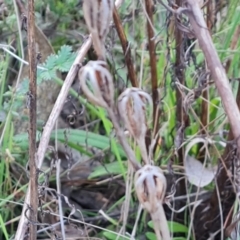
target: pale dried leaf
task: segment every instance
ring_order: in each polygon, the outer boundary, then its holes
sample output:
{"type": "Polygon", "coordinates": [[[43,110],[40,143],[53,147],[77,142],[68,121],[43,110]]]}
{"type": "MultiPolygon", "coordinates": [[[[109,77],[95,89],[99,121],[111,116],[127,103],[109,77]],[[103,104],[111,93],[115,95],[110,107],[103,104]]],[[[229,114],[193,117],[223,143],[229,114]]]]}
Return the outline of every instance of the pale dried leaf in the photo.
{"type": "Polygon", "coordinates": [[[203,187],[211,183],[216,173],[216,168],[212,167],[208,168],[205,168],[203,164],[192,156],[187,156],[185,160],[185,170],[187,178],[190,183],[199,187],[203,187]]]}

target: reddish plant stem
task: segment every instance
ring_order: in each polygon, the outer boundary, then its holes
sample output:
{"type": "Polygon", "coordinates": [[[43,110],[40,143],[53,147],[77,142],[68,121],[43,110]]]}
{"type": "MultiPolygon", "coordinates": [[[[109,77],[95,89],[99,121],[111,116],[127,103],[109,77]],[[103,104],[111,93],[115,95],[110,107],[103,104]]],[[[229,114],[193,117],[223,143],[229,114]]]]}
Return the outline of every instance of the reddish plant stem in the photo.
{"type": "Polygon", "coordinates": [[[29,67],[29,92],[28,96],[29,106],[29,120],[30,118],[29,127],[29,156],[30,178],[30,196],[31,194],[30,203],[30,222],[31,220],[30,227],[30,239],[33,240],[37,239],[37,225],[35,224],[37,221],[38,199],[38,182],[37,177],[36,154],[36,102],[37,98],[36,83],[36,74],[37,64],[35,44],[35,30],[34,7],[34,0],[29,0],[28,3],[28,30],[27,28],[28,34],[28,45],[29,67]]]}
{"type": "MultiPolygon", "coordinates": [[[[185,85],[185,71],[184,66],[181,59],[182,59],[183,53],[183,35],[180,29],[178,29],[177,24],[176,22],[175,27],[175,38],[176,44],[175,49],[176,47],[176,54],[175,71],[175,75],[178,80],[179,84],[185,85]]],[[[181,127],[183,128],[183,132],[185,127],[185,121],[184,121],[187,117],[183,109],[183,99],[181,91],[178,87],[176,90],[177,107],[176,105],[176,116],[177,122],[179,126],[177,127],[181,127]]],[[[178,151],[179,163],[183,165],[184,157],[184,150],[185,149],[181,148],[178,151]]],[[[183,5],[182,4],[182,0],[176,0],[176,4],[179,6],[183,5]]]]}
{"type": "MultiPolygon", "coordinates": [[[[183,35],[181,31],[177,26],[177,22],[176,21],[175,28],[176,54],[175,71],[175,75],[178,80],[179,84],[185,85],[185,71],[184,66],[182,61],[183,51],[183,35]]],[[[184,131],[188,124],[188,117],[183,108],[183,97],[181,91],[181,89],[177,88],[176,89],[176,96],[177,102],[176,111],[177,129],[181,128],[182,140],[184,137],[184,131]]],[[[182,147],[178,149],[178,160],[180,165],[183,165],[184,161],[184,148],[182,147]]],[[[184,178],[183,180],[179,182],[179,194],[183,196],[186,192],[184,178]]],[[[182,6],[182,0],[176,0],[176,4],[179,6],[182,6]]]]}
{"type": "Polygon", "coordinates": [[[131,50],[124,31],[120,18],[117,11],[116,7],[114,7],[113,17],[116,29],[122,46],[123,52],[125,56],[125,61],[128,71],[129,78],[133,87],[138,87],[138,83],[133,64],[131,54],[131,50]]]}
{"type": "Polygon", "coordinates": [[[153,19],[153,4],[152,0],[145,0],[145,4],[147,15],[148,13],[147,23],[148,41],[149,55],[150,59],[151,77],[152,90],[153,108],[153,123],[154,128],[153,137],[154,138],[157,133],[159,129],[159,124],[160,110],[158,104],[159,106],[158,82],[157,75],[157,67],[155,51],[155,46],[154,31],[152,27],[153,19]]]}
{"type": "Polygon", "coordinates": [[[210,32],[212,28],[215,20],[214,7],[214,5],[213,0],[208,0],[207,5],[207,21],[206,19],[208,29],[209,29],[210,32]]]}
{"type": "MultiPolygon", "coordinates": [[[[208,111],[209,113],[208,104],[208,100],[209,96],[208,91],[206,88],[204,91],[203,89],[202,96],[203,98],[201,108],[201,124],[202,122],[201,134],[203,135],[207,134],[208,118],[208,111]]],[[[211,30],[213,25],[213,20],[214,16],[213,11],[213,4],[212,0],[208,0],[207,5],[207,18],[206,20],[208,29],[210,32],[211,34],[211,30]]],[[[205,149],[204,147],[201,153],[198,157],[198,160],[202,162],[203,163],[205,159],[205,149]]],[[[203,143],[199,144],[199,149],[202,149],[203,143]]],[[[208,79],[209,81],[209,76],[208,78],[207,76],[206,83],[208,79]]]]}
{"type": "MultiPolygon", "coordinates": [[[[230,47],[231,51],[232,50],[236,49],[237,45],[240,35],[240,23],[236,28],[234,35],[233,35],[230,47]]],[[[230,60],[229,58],[226,64],[225,71],[228,73],[229,70],[231,65],[232,59],[231,57],[230,60]]]]}

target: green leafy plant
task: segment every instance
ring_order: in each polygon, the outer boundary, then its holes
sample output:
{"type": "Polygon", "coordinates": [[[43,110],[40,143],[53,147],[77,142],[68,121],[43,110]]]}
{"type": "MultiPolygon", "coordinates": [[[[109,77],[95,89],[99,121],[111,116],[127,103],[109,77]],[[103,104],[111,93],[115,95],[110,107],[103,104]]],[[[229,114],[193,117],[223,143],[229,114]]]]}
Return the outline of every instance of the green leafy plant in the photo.
{"type": "MultiPolygon", "coordinates": [[[[181,233],[186,234],[188,233],[188,228],[184,225],[177,222],[169,221],[168,220],[168,225],[169,231],[173,234],[177,234],[181,233]]],[[[154,233],[150,232],[148,232],[147,231],[146,236],[149,240],[155,240],[157,239],[154,233]]],[[[171,239],[175,240],[186,240],[186,238],[180,237],[175,237],[171,239]]],[[[151,221],[149,221],[148,224],[149,227],[153,229],[154,229],[153,226],[153,222],[151,221]]]]}
{"type": "MultiPolygon", "coordinates": [[[[37,74],[37,84],[41,84],[43,80],[44,81],[55,80],[59,82],[59,77],[58,79],[57,73],[58,71],[62,72],[66,72],[69,71],[70,67],[72,66],[73,62],[76,57],[76,53],[72,51],[72,47],[71,46],[63,45],[60,49],[57,54],[51,54],[43,64],[38,65],[37,74]]],[[[24,79],[18,88],[17,93],[20,95],[26,94],[28,90],[28,79],[24,79]]]]}

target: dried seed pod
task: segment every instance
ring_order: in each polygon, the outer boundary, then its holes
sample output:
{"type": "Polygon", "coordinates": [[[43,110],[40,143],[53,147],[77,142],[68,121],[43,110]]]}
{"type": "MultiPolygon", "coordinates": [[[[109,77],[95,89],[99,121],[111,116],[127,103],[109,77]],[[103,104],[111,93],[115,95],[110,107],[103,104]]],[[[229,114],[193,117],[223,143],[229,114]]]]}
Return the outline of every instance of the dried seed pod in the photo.
{"type": "Polygon", "coordinates": [[[167,186],[166,179],[164,175],[162,170],[158,167],[149,165],[145,165],[145,166],[136,172],[134,184],[135,184],[135,189],[139,200],[142,205],[150,214],[152,219],[155,232],[158,240],[169,240],[171,239],[164,210],[162,205],[164,198],[167,186]]]}
{"type": "Polygon", "coordinates": [[[141,203],[146,210],[151,213],[155,212],[158,208],[159,204],[162,205],[166,190],[166,185],[167,185],[165,176],[164,175],[162,170],[158,167],[150,165],[146,165],[135,173],[135,187],[138,198],[141,203]]]}
{"type": "Polygon", "coordinates": [[[150,96],[150,95],[138,88],[131,87],[133,88],[128,88],[119,96],[118,101],[118,109],[121,116],[124,122],[125,126],[129,131],[132,136],[134,137],[138,144],[143,158],[146,164],[150,162],[149,161],[145,143],[145,137],[147,129],[146,112],[146,105],[147,103],[151,105],[152,107],[152,100],[150,96]]]}
{"type": "Polygon", "coordinates": [[[111,22],[113,12],[114,4],[113,0],[84,0],[83,5],[83,11],[85,20],[89,31],[92,35],[93,45],[96,52],[99,58],[101,58],[105,59],[105,53],[104,42],[106,38],[109,28],[110,20],[111,22]]]}
{"type": "Polygon", "coordinates": [[[80,69],[79,74],[80,86],[84,93],[91,103],[105,108],[110,107],[112,107],[114,103],[114,89],[112,77],[108,69],[107,65],[105,61],[97,60],[99,61],[89,61],[85,66],[80,69]]]}

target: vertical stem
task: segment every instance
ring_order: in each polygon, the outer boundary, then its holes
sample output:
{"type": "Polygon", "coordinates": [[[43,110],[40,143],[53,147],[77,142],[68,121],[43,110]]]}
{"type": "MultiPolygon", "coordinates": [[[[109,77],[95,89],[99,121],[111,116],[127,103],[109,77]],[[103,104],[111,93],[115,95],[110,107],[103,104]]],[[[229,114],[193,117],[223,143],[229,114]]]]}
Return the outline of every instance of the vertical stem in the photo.
{"type": "Polygon", "coordinates": [[[168,227],[167,221],[164,210],[162,204],[159,204],[157,212],[151,213],[151,217],[153,222],[154,229],[156,234],[157,240],[171,240],[170,233],[168,227]]]}
{"type": "Polygon", "coordinates": [[[115,26],[121,43],[124,55],[125,55],[125,62],[128,69],[128,72],[129,78],[133,87],[138,87],[138,83],[133,64],[131,54],[131,50],[128,42],[119,16],[117,10],[115,6],[114,8],[113,17],[115,26]]]}
{"type": "MultiPolygon", "coordinates": [[[[175,71],[175,75],[178,80],[180,84],[184,85],[185,84],[185,80],[184,67],[182,63],[181,59],[183,55],[183,38],[181,30],[180,31],[176,25],[175,26],[175,35],[176,47],[175,45],[176,51],[175,71]]],[[[176,114],[177,122],[180,128],[184,123],[183,118],[184,113],[183,110],[183,101],[181,91],[178,87],[176,90],[177,107],[176,112],[176,114]]],[[[180,163],[183,163],[183,159],[184,153],[183,148],[181,148],[178,150],[178,154],[180,159],[180,163]]],[[[176,0],[176,4],[179,6],[183,5],[182,4],[182,0],[176,0]]]]}
{"type": "Polygon", "coordinates": [[[153,117],[154,125],[155,132],[153,132],[153,138],[154,138],[159,128],[159,124],[160,110],[158,106],[159,102],[158,85],[156,60],[155,49],[155,45],[154,32],[152,27],[153,19],[153,4],[152,0],[145,0],[145,3],[146,11],[148,15],[147,22],[148,39],[149,55],[150,59],[151,77],[152,89],[153,109],[153,117]]]}
{"type": "Polygon", "coordinates": [[[33,240],[37,239],[37,227],[34,223],[37,222],[38,195],[37,176],[36,158],[35,160],[36,152],[36,102],[37,98],[36,87],[36,64],[35,37],[35,30],[34,7],[34,0],[29,0],[28,3],[28,45],[29,67],[29,92],[28,96],[29,104],[29,120],[30,118],[29,127],[29,156],[30,178],[30,207],[31,205],[30,219],[32,223],[30,223],[30,239],[33,240]]]}
{"type": "Polygon", "coordinates": [[[213,0],[208,0],[207,7],[207,26],[209,30],[210,31],[211,31],[215,20],[216,14],[215,16],[214,9],[214,5],[213,0]]]}
{"type": "MultiPolygon", "coordinates": [[[[183,49],[184,51],[183,44],[183,35],[180,29],[178,29],[177,24],[176,22],[175,27],[175,35],[176,47],[175,45],[176,51],[175,74],[176,78],[177,78],[179,83],[183,85],[185,85],[185,72],[184,65],[182,62],[182,58],[184,54],[183,49]]],[[[187,126],[188,122],[188,117],[184,111],[183,108],[183,99],[181,91],[179,88],[176,88],[176,97],[177,101],[176,116],[178,132],[180,131],[179,135],[180,134],[184,135],[184,131],[187,126]]],[[[183,165],[184,159],[184,148],[181,147],[178,151],[178,156],[179,164],[183,165]]],[[[180,194],[185,194],[186,190],[185,189],[185,181],[183,180],[181,181],[180,182],[180,194]]],[[[176,0],[176,4],[179,6],[182,6],[182,0],[176,0]]],[[[183,139],[183,136],[180,138],[183,139]]]]}
{"type": "MultiPolygon", "coordinates": [[[[207,89],[205,90],[203,90],[202,95],[203,98],[201,108],[201,124],[202,122],[201,134],[203,134],[203,135],[207,133],[208,125],[208,113],[209,111],[208,106],[209,90],[207,89]],[[206,100],[206,101],[204,100],[205,98],[206,100]]],[[[213,0],[208,0],[207,7],[207,17],[206,21],[209,32],[211,32],[211,31],[213,24],[214,19],[213,6],[213,0]]],[[[203,151],[201,154],[197,159],[203,163],[205,158],[205,147],[203,151]]],[[[201,149],[203,145],[204,144],[199,144],[199,149],[201,149]]],[[[207,66],[206,67],[207,69],[207,66]]],[[[208,78],[209,80],[209,77],[208,78]]]]}

